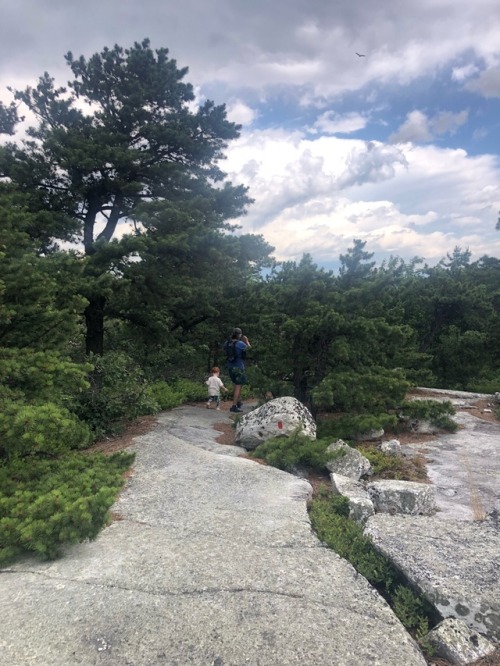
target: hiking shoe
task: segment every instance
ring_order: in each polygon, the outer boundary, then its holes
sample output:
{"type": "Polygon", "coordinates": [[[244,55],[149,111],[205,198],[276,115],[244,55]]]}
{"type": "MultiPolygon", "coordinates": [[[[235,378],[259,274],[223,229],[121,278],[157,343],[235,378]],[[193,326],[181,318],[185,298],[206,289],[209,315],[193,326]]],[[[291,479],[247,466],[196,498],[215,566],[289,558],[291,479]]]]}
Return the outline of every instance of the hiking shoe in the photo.
{"type": "Polygon", "coordinates": [[[236,405],[232,405],[229,411],[235,413],[241,413],[244,411],[236,405]]]}
{"type": "Polygon", "coordinates": [[[218,407],[217,406],[216,411],[220,411],[220,407],[218,407]]]}

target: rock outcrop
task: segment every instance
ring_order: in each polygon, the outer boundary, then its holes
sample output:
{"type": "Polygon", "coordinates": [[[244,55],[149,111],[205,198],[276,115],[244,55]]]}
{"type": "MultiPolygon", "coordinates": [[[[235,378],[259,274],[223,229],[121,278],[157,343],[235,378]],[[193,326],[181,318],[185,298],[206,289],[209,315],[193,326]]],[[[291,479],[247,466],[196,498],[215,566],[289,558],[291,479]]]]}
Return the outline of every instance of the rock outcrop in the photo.
{"type": "Polygon", "coordinates": [[[468,626],[495,641],[500,642],[500,532],[492,521],[474,522],[449,519],[445,521],[437,516],[392,516],[385,514],[377,514],[368,519],[365,530],[379,550],[394,563],[403,574],[434,606],[443,618],[455,617],[462,619],[468,626]]]}
{"type": "Polygon", "coordinates": [[[368,494],[374,505],[375,512],[394,514],[421,515],[431,515],[436,511],[435,494],[434,487],[428,484],[396,480],[383,480],[370,483],[367,487],[368,494]]]}
{"type": "Polygon", "coordinates": [[[235,443],[247,450],[255,449],[260,444],[273,437],[290,435],[298,431],[313,440],[316,439],[316,424],[309,410],[297,399],[290,397],[282,397],[270,401],[242,417],[238,422],[236,428],[235,443]]]}

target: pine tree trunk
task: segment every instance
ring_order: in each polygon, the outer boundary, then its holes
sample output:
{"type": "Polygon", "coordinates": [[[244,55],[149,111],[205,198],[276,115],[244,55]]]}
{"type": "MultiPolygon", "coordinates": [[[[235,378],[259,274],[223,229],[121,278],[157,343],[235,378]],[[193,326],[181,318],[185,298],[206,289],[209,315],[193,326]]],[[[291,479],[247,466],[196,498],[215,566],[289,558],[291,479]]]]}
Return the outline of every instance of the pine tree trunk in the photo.
{"type": "Polygon", "coordinates": [[[104,296],[91,297],[85,312],[86,330],[86,353],[89,354],[91,353],[102,356],[104,351],[104,311],[106,300],[104,296]]]}

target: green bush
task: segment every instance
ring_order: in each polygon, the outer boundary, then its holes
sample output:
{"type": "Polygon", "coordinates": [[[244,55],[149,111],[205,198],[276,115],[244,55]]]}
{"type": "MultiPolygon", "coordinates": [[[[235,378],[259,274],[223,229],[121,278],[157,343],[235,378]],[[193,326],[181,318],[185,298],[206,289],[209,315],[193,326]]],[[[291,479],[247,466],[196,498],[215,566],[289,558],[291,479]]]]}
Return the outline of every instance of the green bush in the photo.
{"type": "Polygon", "coordinates": [[[421,420],[428,421],[432,424],[441,429],[453,432],[457,430],[458,426],[450,417],[457,412],[450,401],[422,400],[413,400],[411,401],[405,401],[400,405],[399,414],[399,421],[398,425],[399,429],[407,429],[411,424],[411,420],[421,420]]]}
{"type": "Polygon", "coordinates": [[[207,386],[204,380],[196,381],[188,379],[177,379],[173,385],[176,391],[178,391],[182,396],[181,402],[197,402],[206,400],[207,396],[207,386]]]}
{"type": "Polygon", "coordinates": [[[406,628],[415,630],[417,638],[421,638],[427,634],[429,630],[429,613],[428,604],[425,599],[420,595],[415,594],[410,588],[399,584],[396,588],[392,597],[392,606],[395,613],[398,618],[406,628]]]}
{"type": "Polygon", "coordinates": [[[17,459],[0,467],[0,563],[4,564],[20,553],[33,552],[45,559],[51,559],[58,555],[63,544],[72,543],[94,538],[107,521],[108,511],[123,483],[123,472],[132,464],[133,454],[118,453],[108,457],[98,454],[90,457],[72,453],[56,460],[38,459],[23,460],[17,459]]]}
{"type": "Polygon", "coordinates": [[[396,578],[396,572],[390,563],[380,554],[376,551],[369,537],[364,535],[362,526],[348,518],[346,514],[346,503],[348,515],[348,501],[344,498],[339,499],[335,496],[330,499],[324,500],[313,500],[310,507],[310,516],[312,525],[321,541],[325,543],[342,557],[346,559],[372,584],[385,589],[390,589],[396,578]]]}
{"type": "Polygon", "coordinates": [[[361,435],[374,430],[395,428],[397,421],[396,416],[383,413],[378,415],[367,414],[357,415],[349,414],[336,419],[320,418],[317,423],[318,437],[323,439],[326,438],[335,439],[352,440],[361,435]]]}
{"type": "Polygon", "coordinates": [[[315,405],[320,409],[327,411],[332,410],[346,412],[367,412],[374,413],[393,408],[403,399],[410,386],[402,371],[389,369],[382,367],[371,367],[363,371],[348,370],[336,372],[326,377],[312,392],[312,398],[315,405]]]}
{"type": "MultiPolygon", "coordinates": [[[[253,365],[247,368],[246,372],[249,382],[251,388],[250,393],[258,398],[263,402],[269,393],[274,397],[293,396],[293,386],[289,381],[283,380],[271,375],[266,374],[260,366],[253,365]]],[[[246,384],[243,388],[247,388],[246,384]]]]}
{"type": "Polygon", "coordinates": [[[404,473],[404,463],[402,458],[394,455],[387,454],[375,447],[367,445],[360,445],[356,447],[364,457],[365,456],[370,462],[374,476],[380,478],[399,479],[403,479],[404,473]]]}
{"type": "Polygon", "coordinates": [[[437,619],[431,606],[424,597],[415,593],[402,578],[401,573],[381,554],[376,550],[370,538],[363,534],[363,527],[348,518],[349,507],[347,497],[333,496],[329,498],[316,499],[311,502],[309,511],[312,525],[320,540],[352,564],[357,571],[361,574],[381,593],[391,606],[402,623],[408,630],[412,630],[418,639],[428,632],[429,622],[434,623],[437,619]]]}
{"type": "Polygon", "coordinates": [[[18,401],[32,404],[50,402],[66,406],[71,409],[70,404],[71,398],[88,388],[87,373],[91,370],[91,365],[73,363],[56,351],[39,351],[29,348],[10,348],[0,347],[0,400],[18,401]]]}
{"type": "Polygon", "coordinates": [[[3,451],[4,456],[10,459],[32,455],[42,455],[55,456],[73,449],[83,448],[91,442],[91,433],[89,427],[66,409],[50,403],[39,405],[28,405],[12,402],[5,405],[0,416],[0,446],[3,451]]]}
{"type": "Polygon", "coordinates": [[[474,379],[469,381],[465,390],[473,392],[481,393],[486,394],[492,394],[496,393],[499,389],[500,385],[500,374],[497,369],[494,373],[492,377],[488,378],[480,378],[474,379]]]}
{"type": "Polygon", "coordinates": [[[89,374],[90,388],[77,397],[74,410],[81,419],[90,425],[96,439],[106,434],[118,432],[122,429],[124,421],[134,419],[141,415],[156,413],[161,408],[148,391],[142,370],[126,355],[120,352],[110,352],[104,356],[93,358],[94,370],[89,374]]]}
{"type": "Polygon", "coordinates": [[[146,391],[152,403],[156,403],[161,410],[166,410],[171,409],[181,404],[185,399],[185,394],[161,380],[153,383],[147,386],[146,391]]]}
{"type": "Polygon", "coordinates": [[[280,469],[287,470],[291,470],[297,465],[301,465],[312,468],[321,470],[325,468],[325,464],[332,456],[327,455],[325,451],[330,442],[325,440],[312,440],[299,432],[296,432],[292,435],[272,438],[268,440],[249,453],[250,456],[264,459],[271,465],[280,469]]]}

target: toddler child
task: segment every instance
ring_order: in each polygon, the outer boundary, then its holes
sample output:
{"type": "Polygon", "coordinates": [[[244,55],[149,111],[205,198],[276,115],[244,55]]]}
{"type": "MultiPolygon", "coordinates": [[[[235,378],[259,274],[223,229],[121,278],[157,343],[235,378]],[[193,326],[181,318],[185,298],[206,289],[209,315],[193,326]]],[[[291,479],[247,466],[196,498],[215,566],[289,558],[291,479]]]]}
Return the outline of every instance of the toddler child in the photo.
{"type": "Polygon", "coordinates": [[[222,381],[219,377],[220,369],[216,366],[212,368],[212,374],[205,383],[208,385],[208,400],[206,404],[207,409],[209,409],[212,402],[216,402],[216,409],[220,411],[220,393],[221,389],[227,391],[226,387],[224,386],[222,381]]]}

